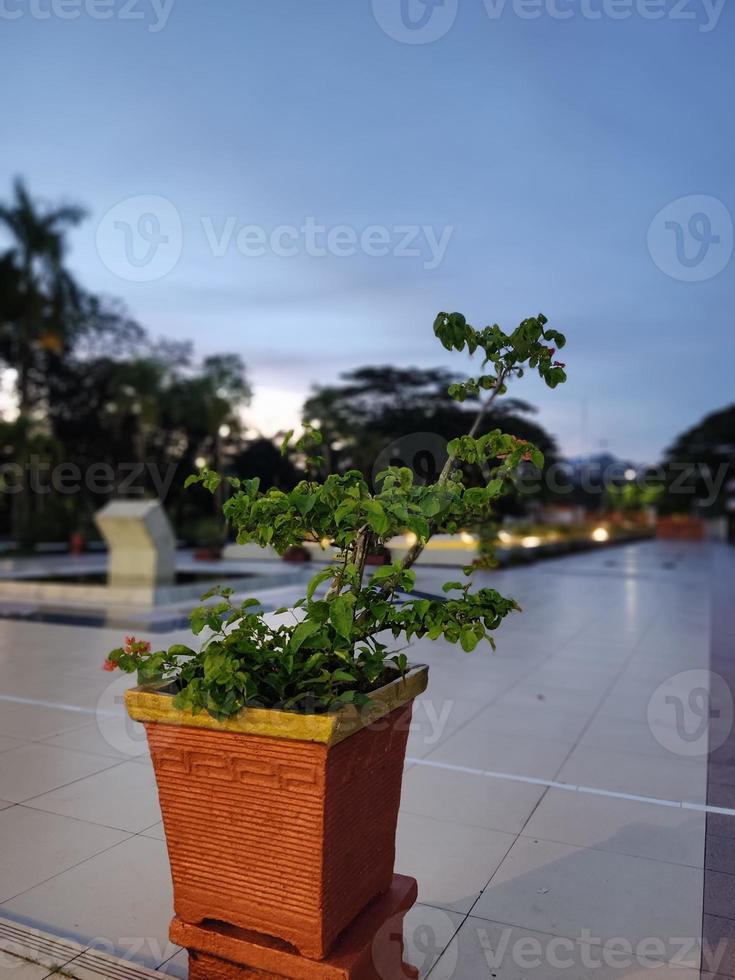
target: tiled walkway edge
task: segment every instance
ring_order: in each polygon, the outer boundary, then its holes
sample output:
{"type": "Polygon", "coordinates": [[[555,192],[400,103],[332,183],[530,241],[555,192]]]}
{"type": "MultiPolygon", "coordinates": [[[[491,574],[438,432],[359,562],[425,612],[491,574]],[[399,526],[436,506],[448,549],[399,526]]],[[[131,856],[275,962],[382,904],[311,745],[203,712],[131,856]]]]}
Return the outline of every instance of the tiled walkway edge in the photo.
{"type": "MultiPolygon", "coordinates": [[[[717,980],[735,977],[735,817],[709,813],[707,817],[703,919],[703,980],[717,980]],[[717,974],[708,973],[708,954],[716,958],[717,974]]],[[[713,553],[711,641],[711,672],[722,677],[735,697],[735,549],[715,549],[713,553]]],[[[710,754],[708,761],[707,805],[735,808],[735,728],[730,717],[714,717],[710,719],[713,742],[721,739],[718,723],[727,727],[727,735],[723,743],[710,754]]]]}

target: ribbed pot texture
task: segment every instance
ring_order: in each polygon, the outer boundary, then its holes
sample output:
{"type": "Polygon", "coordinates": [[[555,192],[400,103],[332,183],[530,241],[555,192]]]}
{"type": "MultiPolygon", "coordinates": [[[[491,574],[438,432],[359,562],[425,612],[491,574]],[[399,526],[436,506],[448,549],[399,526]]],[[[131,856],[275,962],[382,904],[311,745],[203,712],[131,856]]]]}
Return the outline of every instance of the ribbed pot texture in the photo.
{"type": "Polygon", "coordinates": [[[157,781],[173,879],[175,911],[180,918],[191,923],[216,920],[283,939],[309,959],[326,957],[338,936],[374,897],[390,888],[395,862],[395,837],[405,753],[412,711],[411,701],[334,745],[146,721],[145,725],[157,781]]]}

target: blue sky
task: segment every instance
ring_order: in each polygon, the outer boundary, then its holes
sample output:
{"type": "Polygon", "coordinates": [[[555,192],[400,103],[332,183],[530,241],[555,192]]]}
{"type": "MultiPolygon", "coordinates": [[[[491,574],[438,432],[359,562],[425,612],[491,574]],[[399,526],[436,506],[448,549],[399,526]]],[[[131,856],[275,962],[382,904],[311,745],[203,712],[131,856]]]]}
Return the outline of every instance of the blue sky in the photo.
{"type": "Polygon", "coordinates": [[[631,459],[653,460],[674,435],[706,413],[733,401],[732,221],[735,205],[733,134],[735,12],[702,0],[511,0],[501,12],[492,0],[444,0],[444,8],[406,0],[408,15],[441,35],[426,43],[400,20],[400,0],[215,0],[68,0],[1,0],[0,70],[5,98],[1,122],[0,194],[7,195],[13,174],[23,174],[36,195],[86,203],[92,216],[72,237],[71,265],[88,287],[120,296],[151,333],[193,339],[199,352],[238,351],[245,359],[257,394],[252,420],[266,429],[288,422],[309,386],[363,363],[469,366],[441,350],[430,329],[437,310],[462,310],[475,325],[497,321],[506,327],[542,310],[570,339],[564,354],[570,381],[553,393],[531,380],[516,391],[540,408],[540,418],[569,453],[607,448],[631,459]],[[128,225],[137,261],[162,234],[169,239],[150,266],[126,266],[124,225],[128,225]],[[309,220],[325,229],[318,249],[309,244],[302,229],[309,220]],[[362,234],[376,225],[375,240],[387,254],[366,254],[362,234]]]}

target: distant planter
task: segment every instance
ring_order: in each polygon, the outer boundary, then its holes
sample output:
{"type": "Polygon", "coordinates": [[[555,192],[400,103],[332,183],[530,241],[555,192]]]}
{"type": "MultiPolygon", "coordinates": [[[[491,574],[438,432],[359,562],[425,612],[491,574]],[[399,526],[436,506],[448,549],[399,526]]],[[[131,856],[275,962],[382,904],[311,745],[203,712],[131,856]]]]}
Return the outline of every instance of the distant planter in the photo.
{"type": "Polygon", "coordinates": [[[194,551],[194,559],[198,561],[219,561],[222,557],[222,548],[208,546],[199,548],[194,551]]]}
{"type": "Polygon", "coordinates": [[[683,515],[673,515],[665,517],[658,517],[656,524],[656,535],[659,539],[697,542],[705,540],[705,523],[701,519],[683,515]]]}
{"type": "Polygon", "coordinates": [[[293,545],[286,549],[282,556],[283,561],[296,564],[311,561],[311,555],[307,549],[299,545],[293,545]]]}
{"type": "Polygon", "coordinates": [[[328,715],[250,708],[220,723],[207,714],[175,709],[172,694],[139,687],[125,694],[129,716],[145,725],[156,777],[172,872],[176,915],[188,923],[214,919],[291,942],[306,958],[323,959],[340,933],[376,896],[388,890],[393,878],[396,829],[405,752],[414,698],[426,689],[428,668],[417,667],[371,695],[369,704],[358,710],[350,705],[328,715]]]}
{"type": "Polygon", "coordinates": [[[69,542],[69,555],[80,555],[86,552],[86,536],[81,532],[74,532],[70,535],[69,542]]]}
{"type": "Polygon", "coordinates": [[[382,566],[391,562],[391,551],[386,547],[379,547],[367,555],[365,564],[369,566],[382,566]]]}

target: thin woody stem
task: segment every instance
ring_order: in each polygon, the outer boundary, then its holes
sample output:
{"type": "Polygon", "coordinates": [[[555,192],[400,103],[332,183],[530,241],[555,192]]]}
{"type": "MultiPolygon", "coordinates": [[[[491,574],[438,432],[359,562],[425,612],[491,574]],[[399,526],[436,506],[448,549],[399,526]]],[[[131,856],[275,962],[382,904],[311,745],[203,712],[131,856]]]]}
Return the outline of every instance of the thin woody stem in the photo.
{"type": "MultiPolygon", "coordinates": [[[[502,368],[491,394],[480,409],[468,434],[471,438],[476,435],[484,418],[498,395],[501,391],[510,372],[508,368],[502,368]]],[[[433,525],[425,541],[417,540],[404,557],[401,563],[401,569],[405,570],[410,568],[420,556],[436,529],[433,525]]],[[[456,457],[449,456],[437,481],[437,486],[442,486],[446,484],[457,464],[456,457]]]]}

